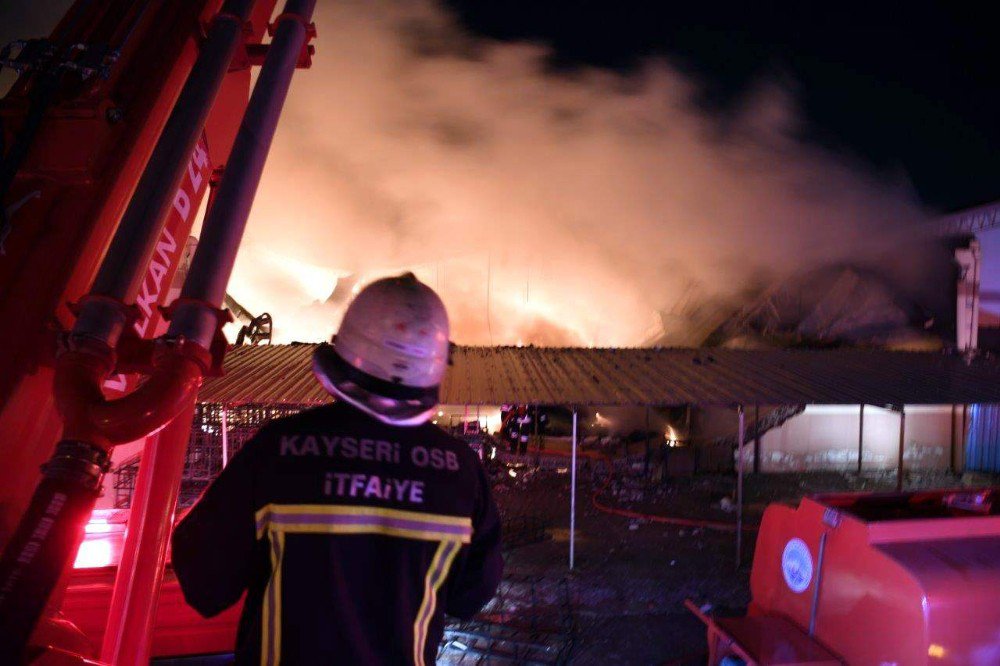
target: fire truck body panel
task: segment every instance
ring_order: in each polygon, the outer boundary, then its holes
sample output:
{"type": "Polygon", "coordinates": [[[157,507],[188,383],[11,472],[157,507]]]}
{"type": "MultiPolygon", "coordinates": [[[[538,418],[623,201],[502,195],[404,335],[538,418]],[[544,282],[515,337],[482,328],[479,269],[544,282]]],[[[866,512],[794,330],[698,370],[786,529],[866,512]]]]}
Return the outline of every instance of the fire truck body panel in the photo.
{"type": "MultiPolygon", "coordinates": [[[[52,399],[52,367],[57,331],[68,329],[73,319],[71,305],[87,292],[124,210],[196,58],[204,25],[219,9],[222,0],[194,3],[77,3],[53,34],[53,42],[86,43],[120,34],[134,17],[128,8],[146,7],[106,81],[93,80],[86,86],[64,81],[45,115],[5,200],[10,224],[0,262],[0,317],[19,324],[0,329],[0,345],[7,351],[0,359],[0,453],[8,463],[0,471],[0,537],[9,533],[39,478],[25,470],[37,470],[50,453],[62,427],[52,399]]],[[[207,125],[207,145],[211,159],[207,173],[224,163],[249,93],[249,69],[230,73],[207,125]]],[[[23,128],[30,105],[31,86],[20,81],[0,105],[8,146],[23,128]]],[[[261,39],[274,2],[263,0],[257,3],[252,39],[261,39]]],[[[191,199],[188,229],[201,200],[191,199]]],[[[188,232],[177,229],[181,245],[188,232]]],[[[200,187],[198,198],[208,189],[200,187]]]]}
{"type": "MultiPolygon", "coordinates": [[[[242,602],[212,618],[203,618],[184,601],[179,585],[168,566],[161,588],[151,638],[151,656],[155,658],[227,653],[233,650],[242,602]]],[[[94,656],[103,640],[115,578],[116,567],[74,573],[62,605],[62,614],[84,634],[93,647],[94,656]]]]}
{"type": "MultiPolygon", "coordinates": [[[[13,163],[11,181],[3,183],[4,226],[0,231],[0,316],[15,324],[0,331],[0,443],[5,464],[0,472],[0,545],[6,545],[40,478],[38,471],[63,431],[53,395],[54,364],[59,336],[74,324],[74,304],[87,294],[171,114],[204,48],[224,0],[175,3],[165,0],[113,0],[96,4],[83,0],[73,6],[43,45],[41,59],[34,61],[0,103],[0,127],[6,147],[4,174],[13,163]]],[[[249,19],[236,34],[245,46],[237,46],[219,90],[206,99],[213,100],[205,125],[191,128],[202,137],[191,155],[144,273],[122,302],[135,305],[136,319],[127,323],[138,337],[152,338],[163,332],[162,306],[195,217],[213,174],[227,161],[249,98],[251,65],[261,65],[266,49],[261,46],[275,4],[274,0],[251,0],[249,19]]],[[[213,640],[213,626],[226,626],[226,616],[206,623],[184,604],[174,582],[160,597],[160,617],[153,654],[180,648],[185,652],[231,648],[235,624],[213,640]]],[[[55,610],[63,602],[99,650],[115,573],[113,569],[104,572],[104,583],[92,572],[73,571],[69,592],[54,591],[48,608],[55,610]]],[[[109,399],[129,392],[140,383],[122,371],[103,384],[109,399]]],[[[186,436],[164,446],[183,446],[186,436]]],[[[48,625],[66,635],[58,621],[48,625]]]]}
{"type": "Polygon", "coordinates": [[[1000,515],[977,515],[947,509],[947,499],[967,491],[939,491],[898,495],[835,495],[804,498],[796,509],[778,504],[768,508],[761,526],[751,576],[751,616],[786,618],[806,633],[814,620],[814,639],[849,664],[1000,664],[1000,547],[1000,515]]]}

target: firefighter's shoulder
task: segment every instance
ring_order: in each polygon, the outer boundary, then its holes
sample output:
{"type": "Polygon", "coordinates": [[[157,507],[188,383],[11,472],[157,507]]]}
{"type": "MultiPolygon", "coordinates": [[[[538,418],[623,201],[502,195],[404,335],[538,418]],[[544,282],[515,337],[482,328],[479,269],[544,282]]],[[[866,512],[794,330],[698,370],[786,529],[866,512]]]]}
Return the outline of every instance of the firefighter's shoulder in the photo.
{"type": "Polygon", "coordinates": [[[300,431],[311,428],[321,427],[325,424],[343,417],[338,403],[330,403],[290,413],[273,417],[265,426],[261,428],[261,432],[274,433],[284,433],[300,431]]]}
{"type": "MultiPolygon", "coordinates": [[[[265,454],[272,454],[276,452],[278,443],[288,434],[312,430],[325,421],[329,421],[332,415],[328,413],[330,404],[288,414],[278,415],[271,418],[259,428],[252,438],[247,441],[243,448],[250,452],[265,454]]],[[[230,427],[234,425],[230,419],[230,427]]]]}

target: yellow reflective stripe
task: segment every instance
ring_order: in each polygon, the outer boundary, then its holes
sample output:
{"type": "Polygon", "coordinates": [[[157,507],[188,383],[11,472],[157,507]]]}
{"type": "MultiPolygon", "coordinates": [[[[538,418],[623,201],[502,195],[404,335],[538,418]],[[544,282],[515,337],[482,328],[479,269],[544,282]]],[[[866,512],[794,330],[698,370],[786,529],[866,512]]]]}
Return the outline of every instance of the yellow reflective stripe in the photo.
{"type": "Polygon", "coordinates": [[[271,526],[273,531],[284,534],[292,533],[307,534],[375,534],[435,542],[446,541],[467,542],[468,538],[459,538],[454,535],[430,530],[411,530],[375,525],[344,525],[300,524],[283,524],[279,526],[271,526]]]}
{"type": "MultiPolygon", "coordinates": [[[[261,666],[268,666],[270,657],[271,635],[271,601],[274,572],[275,559],[273,547],[273,542],[270,546],[271,556],[272,575],[264,591],[261,610],[261,642],[260,660],[261,666]]],[[[269,535],[271,539],[275,538],[274,535],[269,535]]]]}
{"type": "Polygon", "coordinates": [[[471,528],[471,518],[440,514],[435,514],[367,506],[337,505],[305,505],[267,504],[255,513],[258,538],[262,538],[270,516],[275,516],[305,514],[321,516],[326,515],[378,516],[391,519],[426,522],[455,526],[463,528],[471,528]]]}
{"type": "Polygon", "coordinates": [[[425,639],[421,634],[422,618],[427,610],[433,596],[432,591],[434,573],[438,568],[445,551],[446,542],[441,542],[436,550],[424,579],[424,586],[422,602],[417,612],[413,625],[414,637],[413,657],[416,666],[424,666],[424,660],[423,651],[425,639]]]}
{"type": "Polygon", "coordinates": [[[414,623],[414,662],[420,666],[424,666],[424,653],[428,629],[436,609],[437,592],[447,577],[453,562],[463,543],[470,543],[472,530],[471,518],[365,506],[333,505],[290,505],[268,504],[255,514],[258,540],[267,535],[271,543],[272,576],[265,590],[262,608],[262,639],[261,666],[278,666],[280,659],[281,631],[281,569],[286,534],[377,534],[439,543],[424,581],[424,595],[414,623]],[[310,522],[289,522],[298,520],[310,522]]]}
{"type": "Polygon", "coordinates": [[[438,522],[462,526],[470,522],[470,518],[440,514],[436,514],[379,507],[356,505],[348,505],[268,504],[257,512],[258,518],[266,512],[278,514],[295,514],[299,513],[355,515],[380,515],[415,520],[431,520],[438,522]]]}
{"type": "Polygon", "coordinates": [[[258,539],[262,538],[267,530],[276,529],[287,532],[328,533],[376,533],[427,540],[457,540],[467,544],[471,540],[472,518],[366,506],[334,505],[289,505],[269,504],[259,510],[255,516],[258,539]]]}
{"type": "Polygon", "coordinates": [[[261,662],[262,666],[278,666],[280,661],[281,625],[281,585],[282,563],[284,547],[284,534],[272,531],[269,535],[271,543],[271,558],[272,574],[264,593],[262,608],[262,631],[261,662]]]}
{"type": "Polygon", "coordinates": [[[460,542],[452,541],[442,541],[436,552],[426,575],[424,583],[424,596],[414,622],[414,661],[417,666],[425,666],[424,653],[429,625],[435,613],[437,600],[437,592],[447,576],[454,559],[461,547],[460,542]]]}
{"type": "Polygon", "coordinates": [[[282,603],[282,564],[285,542],[285,534],[278,531],[277,536],[278,544],[277,569],[275,577],[275,588],[274,639],[274,645],[273,649],[275,655],[274,666],[278,666],[281,657],[282,603]]]}

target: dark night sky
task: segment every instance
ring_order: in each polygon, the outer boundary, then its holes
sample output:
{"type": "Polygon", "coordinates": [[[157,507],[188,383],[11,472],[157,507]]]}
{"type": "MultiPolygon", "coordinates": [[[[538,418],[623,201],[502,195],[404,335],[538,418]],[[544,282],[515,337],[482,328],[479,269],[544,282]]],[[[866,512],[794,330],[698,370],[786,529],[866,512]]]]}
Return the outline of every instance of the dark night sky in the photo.
{"type": "Polygon", "coordinates": [[[489,37],[508,40],[532,39],[554,47],[553,68],[593,65],[628,70],[645,56],[663,56],[702,83],[702,105],[711,112],[724,114],[739,104],[743,92],[762,79],[778,80],[790,86],[807,122],[804,139],[863,158],[887,172],[906,171],[925,204],[941,210],[954,210],[1000,199],[1000,164],[996,158],[1000,142],[1000,42],[990,30],[992,24],[971,3],[935,2],[886,3],[876,0],[860,5],[812,2],[668,3],[645,0],[446,0],[469,29],[489,37]]]}

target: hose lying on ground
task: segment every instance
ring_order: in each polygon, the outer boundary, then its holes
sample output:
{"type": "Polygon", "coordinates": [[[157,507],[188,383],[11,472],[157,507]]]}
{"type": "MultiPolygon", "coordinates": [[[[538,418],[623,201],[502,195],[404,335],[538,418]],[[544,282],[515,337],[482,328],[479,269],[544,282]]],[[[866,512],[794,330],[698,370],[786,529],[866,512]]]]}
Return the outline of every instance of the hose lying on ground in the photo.
{"type": "MultiPolygon", "coordinates": [[[[736,531],[735,523],[720,521],[694,519],[643,513],[624,509],[620,509],[603,504],[598,500],[598,496],[606,490],[613,479],[610,474],[606,482],[599,488],[592,493],[591,500],[593,506],[604,513],[636,519],[640,519],[658,523],[723,531],[736,531]]],[[[743,531],[756,531],[759,525],[743,525],[743,531]]]]}
{"type": "MultiPolygon", "coordinates": [[[[591,502],[594,508],[605,513],[635,519],[647,520],[651,522],[687,527],[700,528],[722,531],[736,531],[736,522],[730,522],[657,515],[616,508],[600,502],[598,496],[604,493],[613,480],[613,475],[609,474],[607,479],[601,487],[593,491],[591,498],[591,502]]],[[[580,451],[576,456],[596,460],[600,460],[613,469],[613,459],[605,454],[594,451],[580,451]]],[[[565,458],[571,457],[570,453],[555,450],[547,451],[540,451],[536,450],[526,453],[529,457],[533,454],[565,458]]],[[[756,531],[760,525],[743,525],[743,531],[756,531]]]]}

